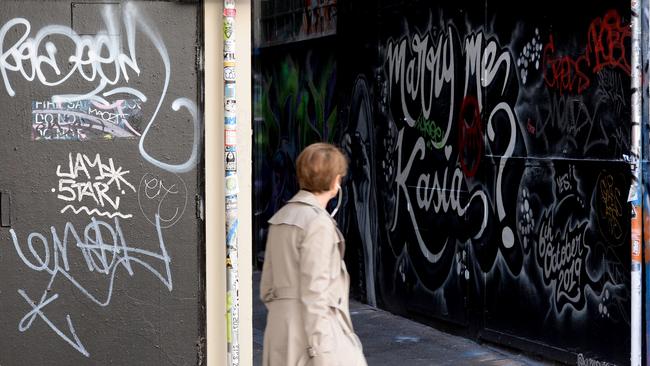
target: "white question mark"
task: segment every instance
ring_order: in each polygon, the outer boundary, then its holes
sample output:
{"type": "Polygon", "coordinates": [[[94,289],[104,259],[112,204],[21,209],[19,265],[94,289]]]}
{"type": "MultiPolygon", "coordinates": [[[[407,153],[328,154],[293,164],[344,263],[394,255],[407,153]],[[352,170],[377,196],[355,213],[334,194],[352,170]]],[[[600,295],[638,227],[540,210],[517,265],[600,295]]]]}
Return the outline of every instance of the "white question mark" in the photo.
{"type": "MultiPolygon", "coordinates": [[[[497,211],[500,222],[501,220],[502,222],[506,215],[503,202],[502,187],[502,177],[504,168],[508,158],[511,157],[514,150],[516,139],[515,130],[516,132],[516,126],[514,114],[510,106],[505,102],[500,102],[493,110],[490,115],[488,122],[488,136],[491,142],[493,142],[495,138],[495,132],[492,124],[492,120],[495,114],[500,111],[504,111],[508,116],[510,123],[510,140],[507,148],[504,154],[499,161],[499,168],[498,172],[496,193],[497,205],[497,211]]],[[[502,232],[502,240],[505,248],[512,248],[514,244],[514,234],[511,228],[505,225],[502,232]]]]}

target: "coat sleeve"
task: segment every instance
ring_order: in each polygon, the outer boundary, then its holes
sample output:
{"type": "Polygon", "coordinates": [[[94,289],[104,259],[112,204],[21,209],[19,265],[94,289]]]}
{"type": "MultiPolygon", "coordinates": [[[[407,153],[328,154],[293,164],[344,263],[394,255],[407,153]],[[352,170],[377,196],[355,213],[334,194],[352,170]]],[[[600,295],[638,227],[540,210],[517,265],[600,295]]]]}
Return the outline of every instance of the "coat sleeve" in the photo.
{"type": "Polygon", "coordinates": [[[306,234],[300,249],[300,296],[302,308],[303,323],[305,328],[310,355],[314,366],[335,364],[331,361],[334,356],[334,336],[331,321],[327,295],[327,290],[330,284],[330,263],[335,243],[335,234],[331,222],[319,217],[314,220],[307,228],[306,234]]]}
{"type": "MultiPolygon", "coordinates": [[[[272,265],[271,250],[269,250],[272,244],[269,239],[270,235],[267,238],[266,248],[267,248],[264,262],[263,263],[263,267],[260,284],[260,298],[265,305],[269,300],[267,297],[273,285],[272,270],[272,265]]],[[[273,229],[272,224],[269,230],[269,235],[273,229]]]]}

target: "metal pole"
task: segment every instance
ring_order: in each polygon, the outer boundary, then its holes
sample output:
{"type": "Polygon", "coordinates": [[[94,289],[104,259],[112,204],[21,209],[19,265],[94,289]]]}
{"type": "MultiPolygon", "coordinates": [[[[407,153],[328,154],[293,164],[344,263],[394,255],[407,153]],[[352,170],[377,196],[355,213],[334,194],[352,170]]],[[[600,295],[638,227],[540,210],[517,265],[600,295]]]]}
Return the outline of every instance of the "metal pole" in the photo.
{"type": "Polygon", "coordinates": [[[238,195],[236,129],[237,125],[236,112],[235,83],[236,79],[235,68],[235,44],[234,29],[236,12],[235,0],[224,0],[223,24],[224,40],[223,48],[224,64],[224,150],[225,188],[226,272],[227,357],[228,366],[238,366],[240,362],[239,333],[239,304],[238,247],[237,233],[238,219],[238,195]]]}
{"type": "Polygon", "coordinates": [[[641,74],[642,70],[641,59],[641,25],[640,21],[641,11],[641,0],[631,0],[632,16],[631,20],[632,32],[632,48],[631,53],[632,73],[631,78],[632,96],[631,100],[632,104],[631,148],[629,161],[632,175],[632,181],[628,200],[632,204],[631,223],[631,345],[631,366],[641,366],[641,360],[642,336],[641,332],[642,310],[642,293],[641,289],[642,263],[641,247],[642,239],[642,196],[641,191],[642,187],[641,170],[640,164],[642,139],[641,130],[642,111],[641,88],[641,74]]]}
{"type": "MultiPolygon", "coordinates": [[[[650,294],[648,290],[650,282],[650,274],[648,260],[650,252],[650,243],[648,240],[648,233],[650,233],[650,227],[647,220],[650,214],[650,196],[647,188],[647,183],[649,174],[648,169],[648,131],[648,118],[650,114],[650,110],[648,82],[644,82],[642,77],[641,94],[642,105],[641,128],[642,137],[641,142],[641,173],[642,180],[641,189],[643,213],[642,212],[643,251],[645,258],[643,261],[642,270],[643,285],[645,289],[643,292],[644,299],[642,301],[645,312],[644,320],[642,326],[642,336],[647,340],[650,333],[650,329],[648,321],[650,318],[650,294]]],[[[641,11],[638,15],[641,22],[641,56],[639,61],[642,65],[648,63],[648,53],[650,49],[650,37],[649,33],[650,29],[649,6],[648,1],[645,0],[641,2],[641,11]]],[[[645,359],[647,364],[650,357],[650,345],[646,340],[645,345],[645,358],[642,354],[642,360],[645,359]]],[[[647,78],[647,70],[645,72],[647,78]]]]}

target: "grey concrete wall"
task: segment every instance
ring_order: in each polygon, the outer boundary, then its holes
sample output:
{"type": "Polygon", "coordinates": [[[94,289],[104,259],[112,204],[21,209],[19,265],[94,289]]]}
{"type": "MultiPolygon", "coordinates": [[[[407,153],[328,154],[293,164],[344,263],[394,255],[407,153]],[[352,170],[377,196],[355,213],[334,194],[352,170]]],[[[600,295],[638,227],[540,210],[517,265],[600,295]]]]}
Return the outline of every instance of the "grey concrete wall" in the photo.
{"type": "Polygon", "coordinates": [[[202,276],[204,246],[201,239],[202,223],[197,217],[195,197],[200,191],[200,123],[196,64],[199,5],[170,2],[143,2],[107,4],[76,3],[68,1],[3,1],[0,5],[0,79],[0,101],[3,113],[0,123],[0,183],[3,224],[0,230],[0,365],[197,365],[204,334],[202,276]]]}

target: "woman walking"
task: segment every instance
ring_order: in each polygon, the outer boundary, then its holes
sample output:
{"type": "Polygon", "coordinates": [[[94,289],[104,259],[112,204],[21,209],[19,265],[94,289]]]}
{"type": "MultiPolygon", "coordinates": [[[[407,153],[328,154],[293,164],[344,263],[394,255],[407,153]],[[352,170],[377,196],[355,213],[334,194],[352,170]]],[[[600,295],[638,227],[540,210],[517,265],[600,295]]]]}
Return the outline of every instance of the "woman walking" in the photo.
{"type": "Polygon", "coordinates": [[[296,165],[297,176],[301,190],[269,220],[270,225],[261,282],[260,295],[268,310],[267,324],[264,336],[263,366],[367,366],[361,344],[354,331],[349,312],[349,278],[343,259],[345,247],[344,239],[333,218],[326,210],[327,203],[339,193],[341,180],[347,174],[347,160],[339,149],[332,145],[323,143],[309,145],[298,157],[296,165]]]}

